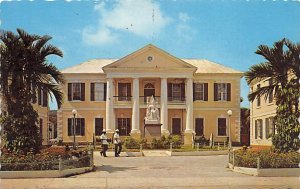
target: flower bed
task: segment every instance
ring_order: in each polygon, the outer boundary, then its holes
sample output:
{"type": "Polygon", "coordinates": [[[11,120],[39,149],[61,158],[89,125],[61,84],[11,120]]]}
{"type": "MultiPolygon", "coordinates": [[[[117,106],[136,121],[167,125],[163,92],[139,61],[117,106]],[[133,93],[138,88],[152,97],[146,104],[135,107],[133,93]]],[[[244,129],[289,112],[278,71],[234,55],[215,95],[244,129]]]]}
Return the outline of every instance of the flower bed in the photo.
{"type": "Polygon", "coordinates": [[[300,156],[299,152],[280,153],[270,150],[252,151],[254,150],[238,150],[234,151],[234,158],[232,152],[230,154],[230,159],[229,163],[233,164],[233,160],[234,162],[234,166],[240,167],[257,168],[259,165],[259,168],[299,168],[300,156]]]}
{"type": "Polygon", "coordinates": [[[39,154],[29,153],[25,154],[27,155],[22,155],[11,152],[9,152],[2,148],[2,153],[0,159],[1,167],[1,171],[17,171],[40,170],[55,170],[72,168],[87,167],[91,166],[91,157],[88,153],[86,149],[78,150],[69,150],[65,147],[58,146],[52,147],[41,150],[39,154]]]}

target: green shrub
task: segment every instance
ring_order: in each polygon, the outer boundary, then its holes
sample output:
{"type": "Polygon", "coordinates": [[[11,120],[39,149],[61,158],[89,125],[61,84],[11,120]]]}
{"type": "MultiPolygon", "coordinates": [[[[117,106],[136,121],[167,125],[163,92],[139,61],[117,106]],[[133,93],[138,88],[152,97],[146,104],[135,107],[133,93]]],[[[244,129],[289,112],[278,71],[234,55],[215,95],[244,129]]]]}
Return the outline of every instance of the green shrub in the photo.
{"type": "Polygon", "coordinates": [[[72,168],[85,166],[90,164],[90,158],[87,154],[87,151],[84,149],[78,150],[74,150],[66,151],[64,147],[50,147],[41,151],[41,153],[35,154],[33,152],[29,152],[25,155],[21,155],[14,152],[10,152],[5,149],[1,149],[2,155],[1,153],[0,161],[1,167],[1,171],[11,171],[34,170],[57,170],[59,165],[59,158],[62,158],[63,162],[68,162],[75,165],[70,165],[72,168]]]}
{"type": "Polygon", "coordinates": [[[257,166],[257,160],[259,157],[260,161],[260,168],[298,168],[298,165],[300,161],[300,154],[296,152],[281,153],[270,150],[255,151],[247,150],[238,150],[236,151],[235,152],[235,166],[244,167],[256,168],[257,166]]]}
{"type": "Polygon", "coordinates": [[[138,149],[140,148],[140,144],[139,144],[138,140],[137,140],[132,137],[126,137],[124,141],[124,146],[128,149],[138,149]]]}
{"type": "Polygon", "coordinates": [[[180,136],[176,135],[172,136],[171,135],[166,138],[163,134],[160,139],[153,138],[151,144],[151,148],[154,149],[169,149],[170,147],[170,143],[172,143],[172,148],[180,148],[182,144],[181,145],[181,140],[180,136]]]}

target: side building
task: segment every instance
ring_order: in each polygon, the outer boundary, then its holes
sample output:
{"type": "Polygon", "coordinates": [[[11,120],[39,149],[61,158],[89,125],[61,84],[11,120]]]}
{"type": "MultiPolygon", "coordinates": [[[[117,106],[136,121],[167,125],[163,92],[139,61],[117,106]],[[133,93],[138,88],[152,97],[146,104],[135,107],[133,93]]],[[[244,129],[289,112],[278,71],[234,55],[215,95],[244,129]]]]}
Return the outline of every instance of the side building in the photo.
{"type": "Polygon", "coordinates": [[[227,141],[229,136],[232,142],[240,143],[240,80],[243,75],[242,72],[205,60],[189,59],[180,59],[150,44],[120,59],[94,59],[61,71],[66,79],[66,84],[61,86],[65,95],[62,107],[58,110],[57,127],[59,139],[66,143],[73,142],[75,133],[75,141],[80,142],[91,142],[94,135],[99,136],[104,128],[110,135],[118,128],[121,136],[143,137],[145,132],[144,125],[148,98],[154,96],[160,113],[161,135],[180,135],[185,144],[192,144],[193,133],[197,136],[204,135],[208,140],[212,133],[215,141],[220,142],[227,141]],[[77,110],[74,126],[73,108],[77,110]],[[232,110],[232,116],[227,115],[228,110],[232,110]],[[73,131],[75,125],[75,132],[73,131]]]}
{"type": "MultiPolygon", "coordinates": [[[[276,114],[276,102],[274,98],[273,94],[266,98],[265,97],[265,96],[258,97],[252,102],[250,102],[250,146],[265,147],[272,146],[272,135],[275,134],[275,129],[274,118],[276,114]]],[[[257,90],[259,88],[270,85],[271,80],[270,79],[266,79],[258,82],[257,81],[250,84],[250,92],[257,90]]]]}

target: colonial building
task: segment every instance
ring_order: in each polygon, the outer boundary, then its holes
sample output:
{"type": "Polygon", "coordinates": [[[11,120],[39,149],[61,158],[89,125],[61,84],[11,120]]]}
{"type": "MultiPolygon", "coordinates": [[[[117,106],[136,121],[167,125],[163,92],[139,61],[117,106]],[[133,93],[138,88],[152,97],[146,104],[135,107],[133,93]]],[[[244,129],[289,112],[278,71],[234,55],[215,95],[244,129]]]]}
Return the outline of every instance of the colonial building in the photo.
{"type": "MultiPolygon", "coordinates": [[[[265,98],[265,96],[258,97],[252,102],[250,102],[250,145],[255,146],[271,146],[272,144],[272,135],[275,134],[275,128],[274,121],[273,121],[276,114],[276,103],[273,95],[271,95],[267,98],[265,98]]],[[[266,79],[259,82],[255,81],[250,84],[250,92],[254,91],[261,87],[268,86],[270,83],[270,79],[266,79]]]]}
{"type": "Polygon", "coordinates": [[[212,133],[215,141],[226,141],[229,135],[232,142],[240,142],[240,80],[243,73],[207,60],[187,59],[180,59],[150,44],[120,59],[96,59],[62,70],[67,83],[61,87],[65,95],[65,99],[62,106],[58,111],[58,137],[65,142],[73,142],[73,130],[75,125],[75,140],[80,142],[93,141],[93,135],[97,136],[101,134],[102,129],[106,129],[108,133],[113,133],[118,127],[121,136],[144,137],[144,120],[146,113],[146,102],[149,97],[154,96],[160,115],[161,135],[181,135],[185,144],[191,144],[193,132],[198,136],[203,135],[208,139],[212,133]],[[74,126],[72,110],[77,109],[74,126]],[[226,114],[231,109],[233,113],[231,117],[226,114]]]}

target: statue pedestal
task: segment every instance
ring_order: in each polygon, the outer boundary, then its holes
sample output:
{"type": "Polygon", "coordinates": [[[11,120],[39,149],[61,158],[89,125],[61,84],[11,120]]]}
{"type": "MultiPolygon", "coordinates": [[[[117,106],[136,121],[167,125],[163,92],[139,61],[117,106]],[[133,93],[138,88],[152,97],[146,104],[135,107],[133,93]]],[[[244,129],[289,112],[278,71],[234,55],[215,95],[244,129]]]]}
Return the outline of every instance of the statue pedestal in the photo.
{"type": "Polygon", "coordinates": [[[144,137],[146,138],[148,142],[151,142],[153,138],[157,138],[157,139],[161,137],[161,125],[163,124],[158,123],[160,124],[145,124],[144,127],[144,137]]]}

